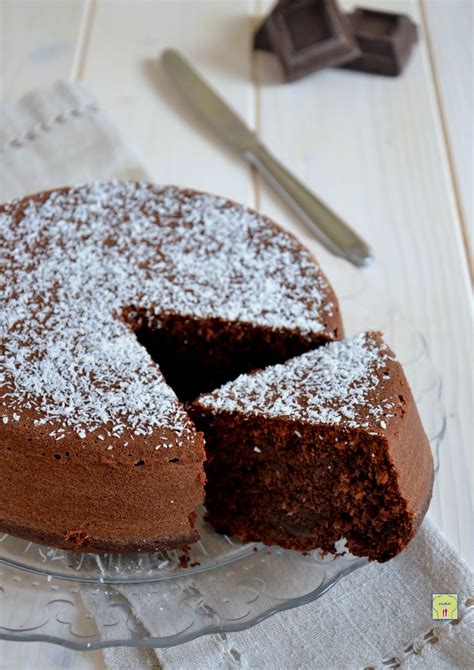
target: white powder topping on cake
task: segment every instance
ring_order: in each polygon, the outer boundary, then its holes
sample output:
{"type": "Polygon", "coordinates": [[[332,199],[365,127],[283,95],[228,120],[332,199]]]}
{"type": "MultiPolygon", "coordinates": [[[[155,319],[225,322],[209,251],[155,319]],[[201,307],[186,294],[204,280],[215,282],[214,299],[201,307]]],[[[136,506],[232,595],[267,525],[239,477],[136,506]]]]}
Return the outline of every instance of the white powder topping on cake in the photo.
{"type": "Polygon", "coordinates": [[[72,427],[80,437],[104,425],[108,435],[116,437],[131,428],[136,435],[150,434],[157,426],[181,430],[189,424],[183,408],[122,317],[126,308],[140,308],[149,320],[159,321],[160,313],[176,312],[182,315],[253,323],[273,329],[298,328],[304,335],[321,331],[334,306],[328,299],[328,287],[314,259],[299,243],[252,211],[213,196],[182,191],[174,187],[153,187],[144,183],[112,182],[91,184],[52,194],[43,202],[30,199],[21,215],[19,202],[8,203],[0,214],[0,247],[2,255],[0,329],[3,350],[0,355],[0,394],[6,415],[19,417],[24,410],[38,411],[37,423],[72,427]]]}
{"type": "Polygon", "coordinates": [[[332,342],[315,350],[296,357],[284,363],[268,367],[261,371],[242,375],[211,393],[200,396],[197,402],[201,407],[211,409],[215,412],[237,412],[273,418],[288,418],[312,424],[322,424],[352,428],[369,427],[368,416],[382,429],[387,428],[386,408],[394,408],[394,402],[387,399],[386,388],[390,377],[386,372],[388,361],[395,359],[387,346],[376,334],[362,333],[351,339],[332,342]]]}

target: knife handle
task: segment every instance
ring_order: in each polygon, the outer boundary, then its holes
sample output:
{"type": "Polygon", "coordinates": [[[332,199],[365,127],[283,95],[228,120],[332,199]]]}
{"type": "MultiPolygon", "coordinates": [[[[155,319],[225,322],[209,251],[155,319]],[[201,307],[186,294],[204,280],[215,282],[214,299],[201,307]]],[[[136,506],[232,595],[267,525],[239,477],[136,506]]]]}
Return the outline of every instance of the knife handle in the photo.
{"type": "Polygon", "coordinates": [[[245,152],[245,157],[280,195],[318,239],[332,252],[345,258],[357,266],[364,266],[369,264],[373,259],[370,248],[343,220],[324,203],[320,200],[295,177],[262,145],[252,147],[245,152]]]}

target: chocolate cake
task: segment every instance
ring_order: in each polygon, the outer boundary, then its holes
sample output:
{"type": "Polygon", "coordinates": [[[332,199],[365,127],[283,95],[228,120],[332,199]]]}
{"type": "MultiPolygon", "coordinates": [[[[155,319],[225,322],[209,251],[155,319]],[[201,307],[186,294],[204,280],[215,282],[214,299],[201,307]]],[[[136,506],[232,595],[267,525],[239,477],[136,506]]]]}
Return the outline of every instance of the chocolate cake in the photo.
{"type": "Polygon", "coordinates": [[[195,508],[204,497],[204,440],[189,418],[182,402],[254,368],[280,362],[343,335],[336,297],[313,257],[300,243],[269,220],[226,199],[172,187],[160,187],[142,183],[110,182],[61,189],[11,202],[0,207],[0,249],[2,254],[0,324],[0,473],[0,531],[56,546],[87,551],[149,551],[183,546],[198,539],[194,528],[195,508]]]}
{"type": "Polygon", "coordinates": [[[331,343],[281,364],[240,376],[211,393],[200,396],[191,407],[196,426],[205,434],[207,457],[206,503],[209,521],[219,530],[245,541],[259,541],[301,551],[317,548],[332,552],[338,539],[345,538],[352,553],[385,562],[402,550],[412,538],[428,507],[433,483],[433,466],[430,448],[402,367],[378,333],[365,333],[351,339],[331,343]]]}

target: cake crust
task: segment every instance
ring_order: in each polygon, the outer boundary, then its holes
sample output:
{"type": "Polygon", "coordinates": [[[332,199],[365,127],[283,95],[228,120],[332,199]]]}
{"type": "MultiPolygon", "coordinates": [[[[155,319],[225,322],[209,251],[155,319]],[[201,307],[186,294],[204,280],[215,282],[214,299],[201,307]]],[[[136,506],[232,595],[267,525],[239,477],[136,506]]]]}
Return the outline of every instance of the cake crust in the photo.
{"type": "Polygon", "coordinates": [[[91,552],[99,551],[112,552],[158,551],[177,548],[191,543],[199,539],[194,527],[196,506],[202,502],[205,477],[202,466],[205,456],[203,436],[195,431],[190,421],[187,437],[168,429],[157,430],[137,441],[130,430],[121,437],[130,445],[126,449],[120,444],[110,444],[93,436],[82,439],[71,431],[60,441],[49,435],[51,427],[39,428],[35,423],[34,414],[23,418],[20,424],[14,422],[3,425],[0,452],[0,470],[2,474],[1,531],[33,541],[67,549],[91,552]],[[167,446],[156,450],[157,442],[167,446]]]}

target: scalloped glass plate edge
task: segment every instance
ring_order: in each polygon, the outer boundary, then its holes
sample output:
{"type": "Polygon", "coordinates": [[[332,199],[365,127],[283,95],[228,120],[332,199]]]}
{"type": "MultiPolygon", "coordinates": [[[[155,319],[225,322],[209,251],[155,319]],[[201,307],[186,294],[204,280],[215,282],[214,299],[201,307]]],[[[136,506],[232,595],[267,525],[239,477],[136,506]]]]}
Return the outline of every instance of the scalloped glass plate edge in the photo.
{"type": "Polygon", "coordinates": [[[275,614],[290,610],[311,603],[322,596],[344,578],[356,570],[368,565],[369,561],[365,558],[356,558],[345,569],[332,577],[312,591],[298,598],[283,601],[264,611],[255,617],[239,624],[215,624],[192,631],[189,629],[178,637],[174,635],[163,637],[146,636],[135,639],[126,638],[101,640],[93,642],[77,642],[48,634],[41,634],[15,631],[9,632],[0,626],[0,640],[23,642],[46,642],[76,651],[91,651],[123,646],[138,648],[168,648],[190,642],[206,635],[222,633],[232,633],[244,631],[270,618],[275,614]]]}

